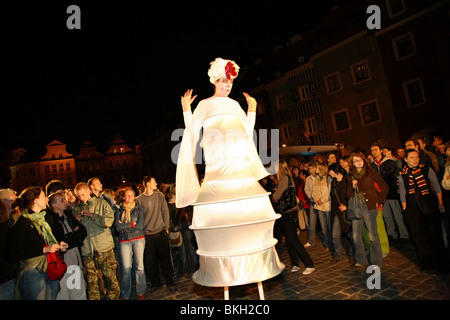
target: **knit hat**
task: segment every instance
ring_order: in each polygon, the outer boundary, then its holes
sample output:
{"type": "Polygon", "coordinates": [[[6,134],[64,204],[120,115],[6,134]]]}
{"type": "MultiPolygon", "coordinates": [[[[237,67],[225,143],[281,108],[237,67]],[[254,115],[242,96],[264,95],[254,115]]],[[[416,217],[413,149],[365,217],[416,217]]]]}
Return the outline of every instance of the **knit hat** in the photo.
{"type": "Polygon", "coordinates": [[[226,78],[230,80],[234,80],[238,75],[239,67],[234,61],[222,59],[223,58],[217,58],[212,62],[210,64],[211,66],[208,72],[208,75],[212,84],[214,84],[217,80],[222,78],[226,78]]]}

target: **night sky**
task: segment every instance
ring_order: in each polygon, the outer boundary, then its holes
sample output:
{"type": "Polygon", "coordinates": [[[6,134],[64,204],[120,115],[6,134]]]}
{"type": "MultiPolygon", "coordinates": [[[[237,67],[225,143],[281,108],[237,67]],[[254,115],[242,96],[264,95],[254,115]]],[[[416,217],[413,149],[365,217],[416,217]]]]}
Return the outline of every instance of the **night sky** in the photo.
{"type": "Polygon", "coordinates": [[[242,67],[252,65],[254,60],[271,52],[275,46],[286,43],[290,37],[320,23],[324,13],[344,0],[256,1],[154,1],[146,5],[140,2],[118,1],[45,1],[41,0],[8,5],[1,13],[7,31],[2,47],[7,56],[3,62],[7,84],[4,92],[2,128],[7,137],[1,140],[0,147],[7,151],[20,147],[28,148],[42,156],[45,150],[45,145],[56,139],[67,144],[68,151],[77,154],[81,143],[86,140],[93,141],[102,153],[117,132],[132,145],[151,140],[166,132],[178,127],[182,119],[180,96],[191,87],[199,96],[193,104],[213,94],[207,75],[210,62],[219,57],[235,60],[242,67]],[[77,4],[81,10],[81,30],[70,30],[66,28],[67,6],[77,4]]]}

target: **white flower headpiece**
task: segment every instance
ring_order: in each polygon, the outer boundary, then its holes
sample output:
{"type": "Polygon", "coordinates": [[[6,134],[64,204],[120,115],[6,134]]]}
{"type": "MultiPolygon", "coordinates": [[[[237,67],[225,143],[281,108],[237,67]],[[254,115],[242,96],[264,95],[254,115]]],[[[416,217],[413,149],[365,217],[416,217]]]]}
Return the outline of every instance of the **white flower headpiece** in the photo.
{"type": "Polygon", "coordinates": [[[216,58],[213,62],[210,63],[211,66],[208,72],[208,75],[210,79],[210,82],[214,84],[217,80],[222,78],[226,78],[230,80],[234,80],[237,76],[239,71],[239,66],[233,61],[220,58],[216,58]]]}

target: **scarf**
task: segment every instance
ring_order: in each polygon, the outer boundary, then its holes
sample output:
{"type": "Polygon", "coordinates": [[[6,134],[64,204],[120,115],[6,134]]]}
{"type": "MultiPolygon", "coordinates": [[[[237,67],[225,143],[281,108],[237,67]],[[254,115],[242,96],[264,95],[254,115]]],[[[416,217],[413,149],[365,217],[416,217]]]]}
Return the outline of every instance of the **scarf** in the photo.
{"type": "MultiPolygon", "coordinates": [[[[360,168],[362,169],[359,171],[355,168],[352,172],[353,179],[355,179],[359,182],[365,174],[366,173],[364,168],[360,168]]],[[[366,200],[362,193],[363,192],[358,192],[360,198],[362,202],[362,203],[366,203],[366,200]]]]}
{"type": "Polygon", "coordinates": [[[31,221],[41,237],[43,237],[45,243],[49,245],[54,244],[58,244],[58,243],[53,234],[50,225],[46,222],[44,217],[45,217],[46,212],[45,210],[38,213],[29,213],[27,208],[22,213],[21,215],[31,221]]]}
{"type": "Polygon", "coordinates": [[[414,194],[416,189],[415,186],[417,186],[422,195],[426,195],[430,193],[425,177],[423,173],[422,168],[424,168],[424,164],[419,164],[419,166],[417,167],[411,168],[407,166],[404,167],[401,173],[403,175],[407,175],[408,177],[408,183],[409,191],[408,189],[409,194],[414,194]]]}
{"type": "Polygon", "coordinates": [[[124,210],[121,217],[121,221],[124,223],[129,223],[131,222],[130,213],[131,215],[131,210],[134,209],[134,208],[136,204],[134,200],[133,202],[132,202],[128,204],[125,202],[122,203],[122,207],[124,210]]]}

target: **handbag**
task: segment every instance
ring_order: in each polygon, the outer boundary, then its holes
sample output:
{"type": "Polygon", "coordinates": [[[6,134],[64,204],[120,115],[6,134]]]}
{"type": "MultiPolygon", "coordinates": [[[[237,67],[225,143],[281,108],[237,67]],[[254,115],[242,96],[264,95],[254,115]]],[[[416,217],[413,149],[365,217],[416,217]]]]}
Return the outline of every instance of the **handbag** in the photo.
{"type": "Polygon", "coordinates": [[[47,277],[51,280],[58,280],[62,279],[67,270],[67,266],[63,258],[63,254],[59,251],[55,251],[57,252],[53,252],[47,253],[47,277]]]}
{"type": "MultiPolygon", "coordinates": [[[[347,221],[346,215],[348,215],[348,213],[347,211],[343,211],[345,212],[339,210],[337,214],[341,233],[349,233],[351,230],[351,226],[350,222],[347,221]]],[[[333,188],[334,194],[339,204],[341,204],[340,201],[339,197],[335,188],[333,188]]]]}
{"type": "Polygon", "coordinates": [[[274,211],[278,213],[283,213],[288,211],[296,207],[297,205],[297,197],[294,186],[292,184],[291,178],[288,174],[288,186],[284,191],[282,195],[278,201],[274,204],[274,211]]]}
{"type": "Polygon", "coordinates": [[[183,244],[183,237],[182,239],[181,231],[169,231],[169,239],[170,247],[174,248],[179,247],[183,244]]]}
{"type": "Polygon", "coordinates": [[[363,212],[367,210],[367,206],[366,204],[362,202],[361,195],[358,189],[357,184],[356,186],[356,190],[354,194],[350,199],[348,203],[348,214],[347,219],[350,220],[358,220],[362,218],[363,216],[363,212]]]}

